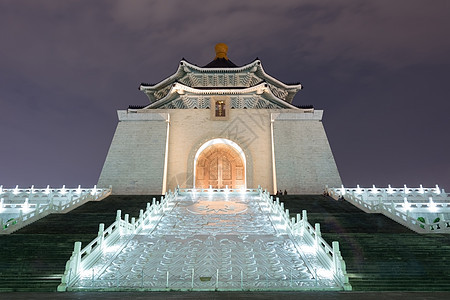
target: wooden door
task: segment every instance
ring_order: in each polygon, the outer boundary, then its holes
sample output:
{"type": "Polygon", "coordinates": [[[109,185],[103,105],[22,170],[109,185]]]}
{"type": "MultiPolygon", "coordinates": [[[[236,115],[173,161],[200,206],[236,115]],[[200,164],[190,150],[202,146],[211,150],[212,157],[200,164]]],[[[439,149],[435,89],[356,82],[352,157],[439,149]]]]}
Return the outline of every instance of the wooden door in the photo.
{"type": "Polygon", "coordinates": [[[196,167],[196,182],[195,184],[196,188],[209,188],[210,185],[214,188],[224,188],[227,186],[230,188],[239,188],[245,186],[244,169],[244,164],[238,152],[231,146],[224,144],[217,144],[208,147],[198,156],[196,167]]]}

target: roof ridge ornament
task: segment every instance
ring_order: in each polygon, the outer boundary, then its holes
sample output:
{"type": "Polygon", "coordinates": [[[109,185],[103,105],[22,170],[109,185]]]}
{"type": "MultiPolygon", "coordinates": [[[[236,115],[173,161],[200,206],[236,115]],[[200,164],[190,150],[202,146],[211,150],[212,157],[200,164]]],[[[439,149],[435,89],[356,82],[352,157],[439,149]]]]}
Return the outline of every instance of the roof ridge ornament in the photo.
{"type": "Polygon", "coordinates": [[[220,58],[224,59],[229,60],[227,56],[228,48],[228,46],[224,43],[219,43],[215,45],[215,52],[216,54],[215,59],[220,58]]]}

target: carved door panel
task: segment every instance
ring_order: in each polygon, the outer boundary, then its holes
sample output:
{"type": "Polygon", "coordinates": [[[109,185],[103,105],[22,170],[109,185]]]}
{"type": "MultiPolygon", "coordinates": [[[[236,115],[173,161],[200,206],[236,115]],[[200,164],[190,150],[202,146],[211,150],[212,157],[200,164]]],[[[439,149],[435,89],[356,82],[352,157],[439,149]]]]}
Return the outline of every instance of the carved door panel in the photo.
{"type": "Polygon", "coordinates": [[[198,188],[209,188],[209,186],[216,188],[224,188],[227,186],[230,188],[239,188],[245,185],[245,173],[243,161],[237,152],[230,146],[223,144],[216,144],[218,145],[213,145],[205,149],[199,156],[197,160],[195,186],[198,188]]]}
{"type": "Polygon", "coordinates": [[[216,157],[213,158],[209,160],[208,171],[209,176],[208,177],[209,180],[208,181],[207,187],[211,186],[215,188],[217,188],[219,184],[220,180],[219,179],[219,162],[218,164],[219,159],[216,157]]]}
{"type": "Polygon", "coordinates": [[[220,162],[219,162],[221,179],[219,183],[219,188],[224,188],[227,186],[231,188],[233,185],[233,180],[234,178],[232,170],[233,169],[232,164],[225,156],[222,156],[220,162]]]}

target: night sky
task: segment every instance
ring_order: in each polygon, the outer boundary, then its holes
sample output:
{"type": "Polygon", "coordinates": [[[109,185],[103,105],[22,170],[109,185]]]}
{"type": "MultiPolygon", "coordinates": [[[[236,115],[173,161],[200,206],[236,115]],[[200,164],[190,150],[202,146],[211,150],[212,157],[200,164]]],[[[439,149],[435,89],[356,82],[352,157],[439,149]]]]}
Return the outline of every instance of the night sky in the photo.
{"type": "Polygon", "coordinates": [[[148,98],[137,89],[141,82],[156,83],[173,74],[182,58],[203,67],[214,58],[214,44],[223,42],[229,45],[228,57],[237,65],[244,65],[259,57],[267,73],[285,82],[300,82],[304,87],[293,100],[296,105],[311,104],[324,111],[323,122],[343,181],[346,186],[388,185],[431,186],[436,184],[450,191],[450,82],[450,1],[377,0],[371,1],[190,1],[60,1],[44,1],[0,0],[0,184],[5,187],[22,186],[78,186],[93,186],[97,181],[118,121],[116,111],[134,105],[148,104],[148,98]]]}

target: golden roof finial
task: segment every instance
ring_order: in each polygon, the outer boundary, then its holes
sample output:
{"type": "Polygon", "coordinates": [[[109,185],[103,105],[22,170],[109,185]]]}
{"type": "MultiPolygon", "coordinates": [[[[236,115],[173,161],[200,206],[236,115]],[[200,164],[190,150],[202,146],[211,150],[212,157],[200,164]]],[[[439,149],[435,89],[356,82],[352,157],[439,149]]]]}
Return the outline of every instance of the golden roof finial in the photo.
{"type": "Polygon", "coordinates": [[[215,59],[219,58],[223,58],[227,60],[228,60],[227,54],[228,48],[228,46],[224,43],[219,43],[215,45],[215,49],[216,55],[215,59]]]}

